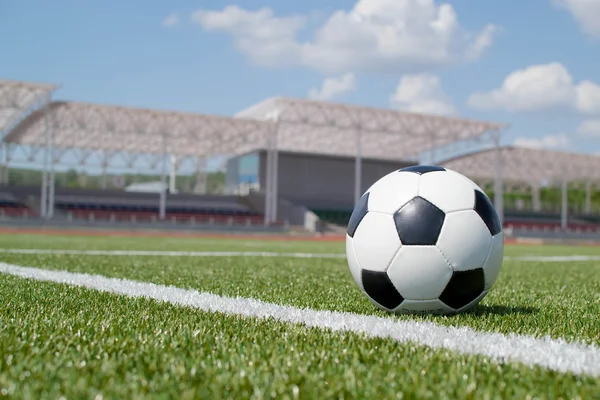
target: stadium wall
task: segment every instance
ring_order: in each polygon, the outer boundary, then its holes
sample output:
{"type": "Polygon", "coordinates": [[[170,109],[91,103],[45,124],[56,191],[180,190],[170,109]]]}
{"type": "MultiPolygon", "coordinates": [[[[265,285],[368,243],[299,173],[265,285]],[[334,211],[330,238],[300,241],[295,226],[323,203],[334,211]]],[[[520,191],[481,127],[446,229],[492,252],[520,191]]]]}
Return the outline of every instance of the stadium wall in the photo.
{"type": "MultiPolygon", "coordinates": [[[[342,225],[346,223],[354,206],[355,158],[293,152],[279,151],[278,170],[278,199],[294,206],[278,208],[278,218],[299,224],[297,216],[301,213],[295,208],[301,207],[316,213],[323,220],[342,225]],[[285,210],[294,210],[288,214],[285,210]]],[[[248,194],[249,187],[256,193],[264,192],[264,183],[266,179],[266,150],[261,150],[229,159],[227,164],[226,179],[226,189],[228,194],[248,194]]],[[[416,164],[408,161],[393,161],[362,158],[362,183],[361,192],[366,191],[372,184],[383,176],[395,170],[416,164]]]]}
{"type": "MultiPolygon", "coordinates": [[[[279,151],[278,172],[278,195],[295,203],[311,206],[327,204],[334,207],[353,208],[354,202],[354,177],[355,161],[354,157],[338,157],[323,155],[279,151]]],[[[227,164],[226,183],[229,192],[234,192],[241,184],[255,183],[258,190],[263,190],[266,177],[266,150],[261,150],[230,159],[227,164]]],[[[362,158],[362,185],[361,192],[363,192],[377,180],[383,176],[395,170],[415,164],[411,162],[379,160],[362,158]]]]}

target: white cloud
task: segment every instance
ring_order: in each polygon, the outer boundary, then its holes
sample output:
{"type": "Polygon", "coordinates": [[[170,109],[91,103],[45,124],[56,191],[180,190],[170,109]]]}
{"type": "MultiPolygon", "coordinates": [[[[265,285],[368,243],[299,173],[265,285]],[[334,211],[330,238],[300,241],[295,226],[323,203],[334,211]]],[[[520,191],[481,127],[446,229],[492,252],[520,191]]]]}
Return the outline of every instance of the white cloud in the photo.
{"type": "Polygon", "coordinates": [[[165,27],[169,27],[174,26],[179,24],[179,16],[177,13],[173,13],[169,15],[162,21],[161,25],[165,27]]]}
{"type": "Polygon", "coordinates": [[[545,65],[535,65],[512,72],[504,80],[501,87],[486,93],[475,93],[470,96],[467,103],[470,107],[483,110],[496,109],[504,109],[510,111],[522,112],[546,110],[573,110],[586,114],[600,114],[600,85],[589,81],[574,82],[573,78],[565,66],[557,62],[553,62],[545,65]]]}
{"type": "Polygon", "coordinates": [[[306,27],[308,18],[303,16],[275,16],[270,8],[263,8],[256,11],[248,11],[235,6],[229,6],[220,11],[197,10],[191,18],[207,31],[218,31],[228,33],[234,38],[237,48],[253,62],[262,65],[302,65],[329,74],[363,70],[407,71],[413,69],[438,66],[478,59],[492,43],[496,29],[491,23],[476,33],[465,31],[460,25],[453,7],[448,3],[437,4],[435,0],[359,0],[350,11],[340,10],[334,12],[314,33],[312,40],[302,41],[298,39],[299,32],[306,27]]]}
{"type": "Polygon", "coordinates": [[[582,136],[591,137],[600,137],[600,119],[589,119],[581,122],[577,129],[577,133],[582,136]]]}
{"type": "Polygon", "coordinates": [[[326,78],[323,82],[320,88],[312,88],[309,90],[308,97],[315,100],[331,100],[356,89],[356,80],[355,75],[351,73],[348,73],[341,76],[326,78]]]}
{"type": "Polygon", "coordinates": [[[240,51],[247,55],[253,63],[266,66],[283,65],[293,65],[299,62],[300,45],[296,42],[296,35],[305,24],[306,18],[301,16],[275,17],[271,9],[267,8],[262,8],[256,11],[247,11],[236,6],[227,6],[221,11],[212,11],[198,10],[192,14],[192,21],[198,23],[208,32],[218,31],[227,32],[235,38],[236,45],[240,51]]]}
{"type": "Polygon", "coordinates": [[[583,31],[590,36],[600,38],[600,1],[596,0],[553,0],[554,3],[566,9],[581,26],[583,31]]]}
{"type": "Polygon", "coordinates": [[[422,74],[408,75],[404,75],[401,79],[395,91],[390,98],[391,106],[397,109],[425,114],[448,115],[454,114],[455,110],[450,99],[443,90],[438,76],[426,73],[422,74]]]}
{"type": "Polygon", "coordinates": [[[559,134],[555,135],[550,135],[539,138],[526,138],[524,137],[518,138],[512,143],[516,146],[533,148],[540,149],[561,149],[568,148],[571,143],[569,136],[565,134],[559,134]]]}

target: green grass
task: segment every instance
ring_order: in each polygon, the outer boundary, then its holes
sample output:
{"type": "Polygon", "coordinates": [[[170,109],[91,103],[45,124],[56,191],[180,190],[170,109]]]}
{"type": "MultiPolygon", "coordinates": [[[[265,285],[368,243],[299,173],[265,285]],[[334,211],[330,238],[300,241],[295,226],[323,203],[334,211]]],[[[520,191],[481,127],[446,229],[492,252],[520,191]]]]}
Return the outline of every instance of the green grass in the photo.
{"type": "Polygon", "coordinates": [[[217,239],[185,237],[167,238],[127,237],[97,237],[70,235],[60,236],[50,236],[30,234],[8,235],[0,233],[0,248],[70,249],[75,250],[145,250],[168,251],[216,251],[287,252],[334,253],[344,253],[345,245],[339,242],[296,241],[272,240],[267,241],[261,240],[217,239]]]}
{"type": "Polygon", "coordinates": [[[598,380],[514,365],[498,365],[478,356],[462,356],[411,345],[401,345],[389,340],[367,339],[357,334],[342,334],[299,326],[202,312],[142,299],[134,299],[49,283],[33,282],[9,276],[0,276],[0,394],[10,394],[15,398],[94,398],[99,394],[105,398],[178,397],[185,398],[401,398],[455,399],[460,398],[589,398],[598,393],[598,380]]]}
{"type": "MultiPolygon", "coordinates": [[[[97,274],[211,292],[219,295],[249,297],[274,303],[323,310],[346,311],[363,314],[388,315],[374,307],[358,289],[350,274],[345,259],[325,259],[218,257],[157,257],[36,255],[0,254],[0,260],[10,263],[48,269],[97,274]]],[[[507,261],[493,289],[473,312],[452,316],[397,316],[393,318],[432,320],[445,325],[469,326],[479,330],[540,336],[549,336],[600,344],[600,281],[600,262],[577,262],[566,266],[560,263],[522,262],[507,261]]]]}
{"type": "MultiPolygon", "coordinates": [[[[469,357],[412,346],[284,324],[206,313],[146,300],[128,298],[62,285],[36,282],[0,275],[0,388],[25,398],[92,397],[98,392],[106,397],[129,398],[154,394],[210,398],[253,397],[294,397],[294,386],[301,398],[389,398],[401,393],[407,398],[572,398],[597,398],[600,394],[600,380],[511,365],[499,366],[482,357],[469,357]]],[[[431,320],[444,325],[469,326],[478,330],[546,336],[600,345],[600,262],[549,263],[507,261],[493,290],[473,312],[452,317],[436,316],[392,316],[376,309],[358,290],[343,259],[301,259],[293,258],[77,256],[0,254],[0,261],[32,267],[90,273],[197,289],[222,295],[250,297],[280,304],[385,316],[389,318],[431,320]]],[[[55,237],[32,235],[0,235],[0,248],[180,250],[207,251],[271,251],[344,253],[344,243],[141,238],[55,237]]],[[[547,255],[594,254],[594,248],[507,246],[506,255],[547,255]]]]}
{"type": "MultiPolygon", "coordinates": [[[[145,250],[168,251],[218,251],[289,252],[324,253],[338,253],[343,254],[345,250],[345,243],[332,241],[289,241],[279,240],[241,239],[179,237],[167,238],[103,236],[89,236],[72,234],[59,236],[32,234],[0,234],[0,248],[19,249],[60,249],[83,250],[145,250]]],[[[590,246],[579,247],[571,246],[543,246],[515,245],[506,247],[505,252],[506,256],[543,255],[549,256],[556,255],[599,255],[598,248],[590,246]]]]}

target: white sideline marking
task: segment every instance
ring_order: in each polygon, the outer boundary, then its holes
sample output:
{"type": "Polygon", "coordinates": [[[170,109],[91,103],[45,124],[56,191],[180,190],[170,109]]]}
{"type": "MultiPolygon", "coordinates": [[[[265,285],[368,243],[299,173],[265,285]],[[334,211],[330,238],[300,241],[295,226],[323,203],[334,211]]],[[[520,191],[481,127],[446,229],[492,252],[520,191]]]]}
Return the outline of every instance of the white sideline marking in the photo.
{"type": "MultiPolygon", "coordinates": [[[[221,252],[205,251],[158,251],[136,250],[77,250],[55,249],[0,249],[0,253],[13,254],[33,254],[40,255],[44,254],[55,255],[93,255],[116,256],[156,256],[179,257],[279,257],[302,258],[346,258],[346,255],[342,253],[311,253],[289,252],[243,252],[225,251],[221,252]]],[[[518,257],[507,256],[503,257],[505,261],[528,261],[551,262],[584,261],[589,261],[600,260],[600,256],[570,255],[572,256],[516,256],[518,257]]]]}
{"type": "Polygon", "coordinates": [[[580,343],[569,343],[562,339],[538,338],[513,334],[505,335],[497,333],[478,332],[466,327],[447,327],[428,322],[408,321],[397,321],[387,318],[349,313],[303,309],[273,304],[251,299],[226,297],[168,286],[81,273],[73,273],[65,271],[55,271],[19,266],[0,262],[0,273],[41,281],[61,283],[132,297],[148,298],[206,311],[264,319],[272,318],[281,322],[298,323],[311,327],[336,331],[347,331],[364,334],[370,337],[387,338],[403,343],[410,342],[436,349],[442,348],[461,353],[487,356],[501,363],[518,362],[530,366],[538,366],[565,373],[584,374],[596,377],[600,375],[600,350],[597,346],[580,343]]]}
{"type": "Polygon", "coordinates": [[[552,262],[557,262],[580,261],[595,261],[600,260],[600,256],[573,255],[568,256],[531,256],[509,257],[504,257],[504,260],[515,261],[529,261],[552,262]]]}

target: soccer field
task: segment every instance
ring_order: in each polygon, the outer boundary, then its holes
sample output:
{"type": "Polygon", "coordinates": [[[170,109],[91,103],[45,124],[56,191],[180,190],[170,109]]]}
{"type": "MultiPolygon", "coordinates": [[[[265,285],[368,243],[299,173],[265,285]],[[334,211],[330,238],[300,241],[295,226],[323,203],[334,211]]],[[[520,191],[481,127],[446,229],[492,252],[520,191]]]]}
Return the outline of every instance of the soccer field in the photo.
{"type": "Polygon", "coordinates": [[[130,398],[149,397],[212,398],[420,398],[443,399],[527,398],[600,399],[600,252],[594,247],[561,247],[507,246],[502,271],[492,291],[473,312],[454,316],[390,315],[375,308],[356,287],[345,261],[344,242],[277,241],[183,238],[139,238],[26,235],[0,235],[0,398],[130,398]]]}

